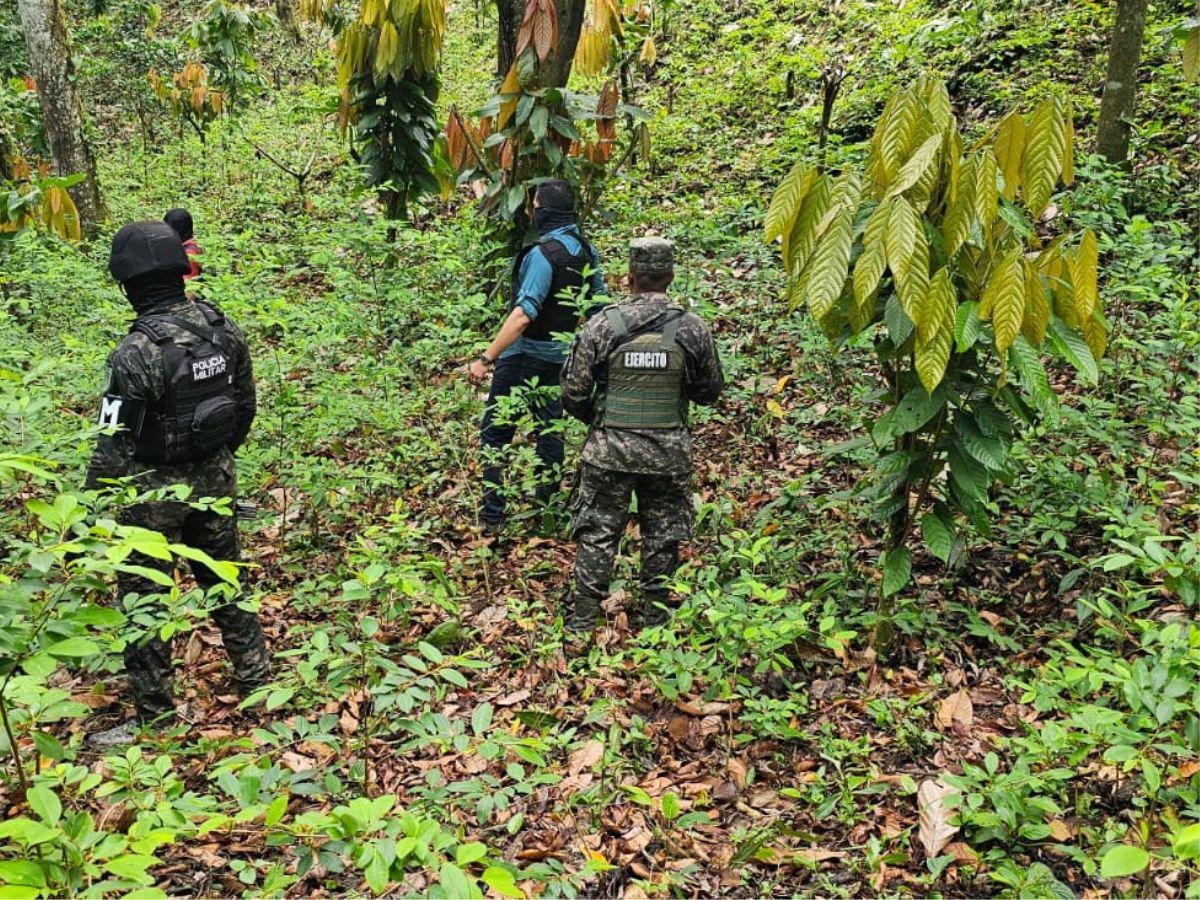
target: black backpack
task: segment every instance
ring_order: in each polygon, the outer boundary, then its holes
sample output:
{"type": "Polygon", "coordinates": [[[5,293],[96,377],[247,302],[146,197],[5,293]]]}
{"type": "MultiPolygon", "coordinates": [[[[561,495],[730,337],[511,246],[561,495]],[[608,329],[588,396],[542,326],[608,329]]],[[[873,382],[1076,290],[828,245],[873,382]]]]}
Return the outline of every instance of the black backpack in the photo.
{"type": "Polygon", "coordinates": [[[144,462],[173,464],[203,460],[232,442],[237,432],[239,411],[233,387],[234,360],[227,348],[224,314],[208,304],[196,302],[207,322],[207,329],[174,315],[152,315],[139,318],[132,328],[150,338],[161,349],[164,371],[165,392],[160,401],[149,407],[135,446],[135,458],[144,462]],[[177,345],[166,323],[188,331],[201,340],[189,346],[177,345]]]}

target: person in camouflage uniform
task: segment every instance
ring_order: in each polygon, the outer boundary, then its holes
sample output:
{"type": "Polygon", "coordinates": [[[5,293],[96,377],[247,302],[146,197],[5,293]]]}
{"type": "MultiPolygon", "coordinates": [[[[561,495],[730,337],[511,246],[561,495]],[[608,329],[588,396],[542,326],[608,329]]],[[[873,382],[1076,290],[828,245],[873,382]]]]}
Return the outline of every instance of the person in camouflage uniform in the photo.
{"type": "Polygon", "coordinates": [[[567,413],[591,426],[582,453],[575,491],[573,537],[577,545],[573,587],[564,613],[567,629],[578,634],[592,631],[608,593],[613,562],[629,518],[631,496],[636,496],[642,543],[641,572],[643,604],[634,624],[649,625],[665,622],[671,607],[667,584],[679,565],[679,544],[690,538],[693,519],[691,496],[691,436],[687,423],[688,403],[715,404],[723,388],[723,373],[716,346],[703,320],[669,301],[666,291],[674,276],[673,244],[660,238],[642,238],[631,242],[628,274],[631,298],[594,316],[576,338],[562,372],[562,400],[567,413]]]}
{"type": "MultiPolygon", "coordinates": [[[[248,346],[242,331],[212,305],[191,301],[185,294],[183,277],[191,268],[178,234],[163,222],[140,222],[125,226],[114,237],[109,266],[137,314],[133,327],[108,358],[109,372],[100,423],[118,428],[100,435],[85,478],[88,489],[100,488],[106,480],[128,478],[142,492],[179,484],[192,488],[192,497],[237,498],[235,452],[247,437],[256,412],[256,392],[248,346]]],[[[218,561],[237,561],[241,555],[235,517],[196,509],[182,501],[154,501],[137,504],[120,512],[121,524],[146,528],[202,551],[218,561]]],[[[138,717],[143,723],[174,715],[171,644],[152,634],[125,650],[124,659],[138,717]]],[[[258,616],[231,602],[211,611],[233,666],[233,683],[245,695],[268,681],[268,655],[258,616]]],[[[118,576],[118,595],[158,593],[161,589],[147,579],[125,571],[118,576]]],[[[221,582],[217,575],[199,562],[191,564],[197,583],[206,590],[221,582]]],[[[175,562],[135,555],[130,562],[171,573],[175,562]]],[[[129,726],[120,726],[113,742],[132,734],[129,726]]]]}

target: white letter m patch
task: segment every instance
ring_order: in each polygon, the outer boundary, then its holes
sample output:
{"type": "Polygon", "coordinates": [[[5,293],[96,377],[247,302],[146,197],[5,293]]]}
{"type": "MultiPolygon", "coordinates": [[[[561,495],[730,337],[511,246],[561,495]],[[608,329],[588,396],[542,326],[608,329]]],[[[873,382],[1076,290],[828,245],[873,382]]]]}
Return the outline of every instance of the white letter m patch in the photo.
{"type": "Polygon", "coordinates": [[[106,427],[117,427],[120,423],[120,415],[123,401],[121,397],[105,395],[102,399],[102,404],[99,416],[99,424],[106,427]]]}

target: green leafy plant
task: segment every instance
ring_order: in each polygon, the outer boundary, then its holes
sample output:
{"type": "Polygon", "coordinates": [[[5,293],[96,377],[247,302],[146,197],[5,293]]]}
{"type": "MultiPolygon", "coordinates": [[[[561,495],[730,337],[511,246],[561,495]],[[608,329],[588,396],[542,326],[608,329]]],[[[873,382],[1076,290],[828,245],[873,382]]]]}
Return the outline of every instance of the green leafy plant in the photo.
{"type": "Polygon", "coordinates": [[[1076,239],[1063,235],[1044,243],[1037,230],[1058,180],[1073,181],[1071,111],[1057,97],[1043,101],[1029,117],[1012,112],[975,145],[964,147],[944,83],[924,77],[892,95],[876,125],[864,171],[849,166],[837,177],[798,162],[776,190],[764,220],[767,240],[781,239],[792,308],[805,305],[831,341],[839,345],[860,336],[872,341],[880,374],[877,398],[888,405],[869,430],[878,452],[872,495],[878,516],[889,525],[883,561],[883,595],[895,594],[910,582],[912,559],[906,540],[917,523],[930,553],[949,563],[961,549],[957,512],[982,531],[989,526],[987,506],[990,484],[1004,474],[1017,423],[1031,423],[1054,408],[1055,400],[1041,357],[1046,350],[1074,364],[1086,382],[1095,383],[1107,336],[1097,288],[1097,240],[1089,229],[1076,239]]]}

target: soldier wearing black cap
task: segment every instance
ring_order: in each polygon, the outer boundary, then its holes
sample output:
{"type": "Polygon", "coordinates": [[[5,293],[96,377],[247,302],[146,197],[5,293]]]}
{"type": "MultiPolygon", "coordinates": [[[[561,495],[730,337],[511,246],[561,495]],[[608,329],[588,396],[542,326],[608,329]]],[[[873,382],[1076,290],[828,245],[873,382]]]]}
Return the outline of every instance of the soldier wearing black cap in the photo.
{"type": "Polygon", "coordinates": [[[660,624],[668,617],[672,604],[667,585],[678,565],[680,543],[690,538],[693,515],[691,496],[691,436],[688,426],[688,404],[713,405],[723,389],[723,373],[717,350],[707,326],[698,316],[671,302],[666,293],[675,273],[673,244],[661,238],[640,238],[631,242],[628,275],[631,298],[596,314],[578,335],[562,372],[562,399],[567,412],[590,426],[576,482],[573,534],[577,547],[573,588],[564,611],[566,629],[582,636],[593,629],[607,595],[613,562],[629,518],[631,496],[636,496],[641,539],[643,601],[632,617],[636,624],[660,624]]]}
{"type": "MultiPolygon", "coordinates": [[[[189,300],[183,286],[190,264],[178,234],[166,223],[147,221],[126,225],[113,238],[109,267],[137,315],[130,331],[109,357],[109,374],[98,421],[111,429],[100,436],[87,472],[87,487],[98,488],[104,480],[130,477],[141,491],[182,484],[192,488],[192,497],[237,498],[234,453],[247,437],[256,412],[256,393],[247,341],[238,327],[213,305],[189,300]]],[[[144,527],[199,550],[218,561],[235,561],[241,558],[235,517],[196,509],[183,501],[152,501],[122,511],[122,524],[144,527]]],[[[138,718],[144,723],[174,715],[171,646],[154,632],[125,649],[125,661],[138,718]]],[[[258,616],[240,607],[234,598],[212,611],[232,664],[234,686],[245,695],[268,681],[268,656],[258,616]]],[[[159,593],[153,582],[128,572],[118,577],[119,595],[159,593]]],[[[132,728],[123,726],[93,737],[95,743],[117,743],[132,737],[132,728]]],[[[217,575],[200,563],[192,563],[197,582],[206,589],[221,583],[217,575]]],[[[175,562],[135,556],[135,564],[170,572],[175,562]]]]}

